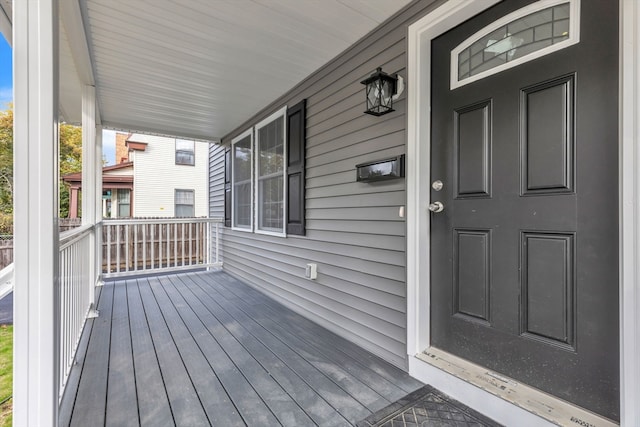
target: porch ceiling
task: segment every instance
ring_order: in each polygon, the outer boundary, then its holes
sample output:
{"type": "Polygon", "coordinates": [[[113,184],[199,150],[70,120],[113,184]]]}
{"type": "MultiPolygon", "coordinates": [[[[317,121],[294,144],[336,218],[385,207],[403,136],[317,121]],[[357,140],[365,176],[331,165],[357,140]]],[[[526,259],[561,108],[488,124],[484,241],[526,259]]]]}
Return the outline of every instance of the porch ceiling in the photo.
{"type": "Polygon", "coordinates": [[[86,56],[96,87],[101,122],[106,127],[136,131],[145,131],[210,140],[222,137],[340,53],[407,4],[410,0],[168,0],[115,2],[111,0],[62,0],[61,17],[62,24],[61,47],[61,91],[69,90],[68,94],[61,94],[61,112],[68,122],[80,122],[78,83],[91,78],[70,71],[74,68],[82,70],[82,56],[86,56]],[[77,25],[84,29],[87,41],[86,53],[78,41],[77,25]],[[63,15],[74,8],[79,10],[77,19],[63,15]]]}

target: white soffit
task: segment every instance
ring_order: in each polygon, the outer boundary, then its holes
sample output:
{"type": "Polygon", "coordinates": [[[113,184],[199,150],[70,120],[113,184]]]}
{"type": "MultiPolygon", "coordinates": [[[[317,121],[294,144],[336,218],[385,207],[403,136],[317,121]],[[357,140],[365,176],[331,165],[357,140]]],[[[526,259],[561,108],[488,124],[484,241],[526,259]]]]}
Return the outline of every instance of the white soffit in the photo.
{"type": "Polygon", "coordinates": [[[4,37],[7,41],[9,45],[12,45],[12,0],[0,0],[0,32],[4,37]]]}
{"type": "Polygon", "coordinates": [[[162,0],[146,1],[80,0],[93,68],[102,123],[106,127],[144,131],[204,139],[215,139],[223,136],[339,54],[407,4],[411,0],[162,0]]]}

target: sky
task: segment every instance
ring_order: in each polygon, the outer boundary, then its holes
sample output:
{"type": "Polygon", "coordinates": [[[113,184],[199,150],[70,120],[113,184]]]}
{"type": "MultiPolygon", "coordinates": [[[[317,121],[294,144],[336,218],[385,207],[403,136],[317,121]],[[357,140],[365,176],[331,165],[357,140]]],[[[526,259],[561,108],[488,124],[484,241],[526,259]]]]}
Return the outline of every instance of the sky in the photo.
{"type": "Polygon", "coordinates": [[[4,36],[0,35],[0,109],[5,109],[7,105],[6,104],[12,100],[12,90],[13,86],[12,75],[12,52],[11,48],[5,39],[4,36]]]}
{"type": "MultiPolygon", "coordinates": [[[[13,96],[12,61],[12,50],[2,34],[0,37],[0,109],[7,109],[7,103],[12,101],[13,96]]],[[[103,133],[103,153],[108,165],[115,164],[115,132],[105,130],[103,133]]]]}

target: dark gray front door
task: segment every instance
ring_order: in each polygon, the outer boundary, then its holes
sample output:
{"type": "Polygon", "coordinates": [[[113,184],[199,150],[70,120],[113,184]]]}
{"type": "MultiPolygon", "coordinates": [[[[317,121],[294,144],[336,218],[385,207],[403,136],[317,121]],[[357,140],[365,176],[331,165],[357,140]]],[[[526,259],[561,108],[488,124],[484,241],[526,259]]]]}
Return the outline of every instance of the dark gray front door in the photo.
{"type": "Polygon", "coordinates": [[[451,51],[468,37],[500,18],[533,2],[510,0],[501,3],[438,38],[432,43],[432,181],[441,180],[444,185],[441,191],[431,190],[431,201],[442,201],[445,210],[431,214],[431,326],[432,345],[615,420],[619,419],[618,236],[618,1],[581,1],[580,43],[451,90],[450,85],[451,51]]]}

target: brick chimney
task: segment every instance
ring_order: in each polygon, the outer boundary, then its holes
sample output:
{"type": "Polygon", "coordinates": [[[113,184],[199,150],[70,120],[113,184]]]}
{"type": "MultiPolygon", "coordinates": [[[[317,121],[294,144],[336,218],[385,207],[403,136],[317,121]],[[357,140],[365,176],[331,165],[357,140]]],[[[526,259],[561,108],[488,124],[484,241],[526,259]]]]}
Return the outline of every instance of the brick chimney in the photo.
{"type": "Polygon", "coordinates": [[[116,149],[115,154],[116,160],[116,164],[118,164],[129,161],[129,150],[127,146],[126,147],[126,142],[128,138],[131,134],[121,133],[116,133],[116,145],[115,143],[116,149]]]}

